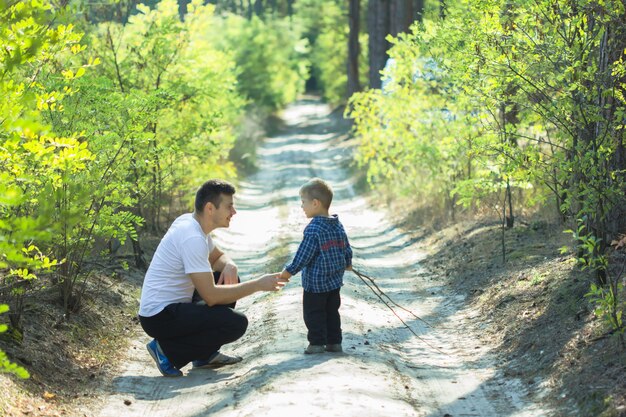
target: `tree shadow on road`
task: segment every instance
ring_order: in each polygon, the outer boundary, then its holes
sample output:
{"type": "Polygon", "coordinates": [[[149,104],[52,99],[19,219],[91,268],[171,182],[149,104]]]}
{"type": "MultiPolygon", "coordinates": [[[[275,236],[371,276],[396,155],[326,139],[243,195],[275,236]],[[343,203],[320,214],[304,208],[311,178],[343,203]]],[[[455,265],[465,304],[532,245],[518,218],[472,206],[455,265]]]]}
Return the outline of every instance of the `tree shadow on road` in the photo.
{"type": "Polygon", "coordinates": [[[244,402],[248,396],[257,395],[257,390],[261,388],[269,385],[271,380],[275,379],[286,373],[293,372],[313,367],[321,364],[332,359],[330,355],[314,355],[306,356],[303,354],[300,356],[293,356],[279,362],[263,365],[255,366],[244,372],[233,376],[230,380],[237,380],[235,389],[231,390],[232,397],[228,395],[222,397],[199,413],[194,415],[199,417],[213,414],[236,402],[244,402]]]}
{"type": "MultiPolygon", "coordinates": [[[[476,388],[507,401],[507,385],[515,386],[517,397],[527,395],[535,401],[542,401],[539,394],[545,394],[543,386],[550,372],[563,366],[564,355],[572,341],[586,324],[584,318],[590,313],[585,310],[584,294],[588,291],[589,281],[574,268],[565,264],[562,257],[556,250],[550,251],[550,244],[541,234],[526,230],[508,231],[507,251],[513,259],[503,266],[499,260],[491,260],[500,266],[489,264],[489,257],[496,253],[490,246],[498,245],[493,227],[464,234],[444,245],[428,257],[425,262],[433,272],[427,271],[416,265],[412,268],[396,268],[393,278],[386,268],[370,268],[367,272],[378,278],[377,283],[386,294],[401,304],[409,302],[406,283],[398,275],[423,280],[413,294],[427,296],[440,302],[423,318],[434,325],[434,331],[439,325],[447,326],[456,312],[469,306],[482,308],[465,323],[450,323],[458,329],[454,344],[462,346],[464,332],[491,349],[497,349],[489,360],[496,370],[495,375],[476,388]],[[455,295],[452,299],[447,299],[447,294],[455,295]]],[[[384,338],[383,333],[393,332],[399,344],[416,337],[398,321],[396,329],[372,329],[373,338],[384,338]]],[[[427,337],[429,330],[420,320],[403,314],[405,321],[418,335],[427,337]]],[[[460,399],[454,399],[439,411],[453,410],[471,402],[465,397],[460,399]]],[[[508,410],[498,410],[499,416],[516,415],[516,406],[508,410]]],[[[481,366],[481,357],[473,364],[468,362],[468,366],[481,366]]],[[[560,408],[575,407],[571,400],[569,404],[561,404],[560,408]]],[[[441,411],[427,415],[441,417],[441,411]]],[[[381,303],[372,293],[372,302],[381,303]]],[[[363,285],[357,280],[353,285],[363,285]]]]}

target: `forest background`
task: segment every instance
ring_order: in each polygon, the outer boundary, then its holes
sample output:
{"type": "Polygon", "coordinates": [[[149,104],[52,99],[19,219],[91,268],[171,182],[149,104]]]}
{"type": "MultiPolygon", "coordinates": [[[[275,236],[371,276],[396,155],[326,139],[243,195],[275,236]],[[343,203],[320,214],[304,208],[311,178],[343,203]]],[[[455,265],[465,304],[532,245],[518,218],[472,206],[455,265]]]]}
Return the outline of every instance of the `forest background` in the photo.
{"type": "MultiPolygon", "coordinates": [[[[624,143],[626,68],[625,5],[619,1],[536,1],[295,0],[137,1],[131,0],[1,1],[0,17],[0,95],[0,308],[4,346],[19,345],[24,336],[24,310],[41,293],[52,293],[63,313],[59,320],[68,322],[87,307],[85,294],[103,265],[116,258],[121,268],[145,268],[144,240],[163,232],[174,217],[188,206],[198,178],[220,177],[233,178],[254,168],[254,145],[264,120],[308,90],[318,91],[330,104],[346,111],[359,142],[355,164],[382,200],[401,198],[413,201],[423,211],[438,213],[442,224],[479,211],[498,218],[502,229],[502,262],[506,261],[504,231],[514,227],[518,213],[547,213],[573,236],[571,248],[579,266],[595,274],[586,297],[609,335],[615,336],[614,349],[623,352],[626,207],[626,151],[624,143]],[[132,246],[132,257],[115,256],[121,246],[132,246]]],[[[0,350],[0,370],[28,379],[28,364],[16,363],[0,350]]]]}

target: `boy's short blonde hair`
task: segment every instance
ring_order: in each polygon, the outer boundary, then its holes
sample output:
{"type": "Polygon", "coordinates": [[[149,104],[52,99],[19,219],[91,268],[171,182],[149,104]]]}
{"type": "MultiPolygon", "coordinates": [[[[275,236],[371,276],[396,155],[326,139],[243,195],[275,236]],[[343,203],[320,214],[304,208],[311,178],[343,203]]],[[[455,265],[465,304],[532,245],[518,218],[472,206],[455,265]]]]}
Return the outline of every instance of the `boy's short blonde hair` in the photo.
{"type": "Polygon", "coordinates": [[[331,204],[333,197],[333,192],[329,184],[323,180],[319,178],[313,178],[303,185],[300,190],[300,195],[305,196],[311,199],[315,199],[319,200],[324,208],[328,210],[331,204]]]}

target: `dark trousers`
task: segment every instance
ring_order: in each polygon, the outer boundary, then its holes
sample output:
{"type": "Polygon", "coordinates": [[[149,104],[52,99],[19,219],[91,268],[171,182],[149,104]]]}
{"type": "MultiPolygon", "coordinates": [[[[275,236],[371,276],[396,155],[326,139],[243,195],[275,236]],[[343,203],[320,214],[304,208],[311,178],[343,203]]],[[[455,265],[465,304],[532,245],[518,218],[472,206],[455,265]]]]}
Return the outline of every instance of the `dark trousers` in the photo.
{"type": "MultiPolygon", "coordinates": [[[[205,360],[220,349],[222,345],[233,342],[243,336],[247,328],[248,321],[245,315],[233,309],[234,305],[221,305],[209,307],[205,304],[189,303],[175,303],[167,306],[163,311],[152,317],[139,317],[142,327],[147,334],[157,340],[163,351],[171,363],[179,369],[194,360],[205,360]]],[[[219,273],[215,273],[215,279],[219,279],[219,273]]]]}
{"type": "Polygon", "coordinates": [[[319,293],[315,293],[304,291],[303,296],[303,303],[304,321],[308,331],[307,337],[310,344],[315,345],[336,344],[340,344],[342,340],[341,321],[339,312],[339,308],[341,304],[340,293],[340,288],[329,292],[319,293]]]}

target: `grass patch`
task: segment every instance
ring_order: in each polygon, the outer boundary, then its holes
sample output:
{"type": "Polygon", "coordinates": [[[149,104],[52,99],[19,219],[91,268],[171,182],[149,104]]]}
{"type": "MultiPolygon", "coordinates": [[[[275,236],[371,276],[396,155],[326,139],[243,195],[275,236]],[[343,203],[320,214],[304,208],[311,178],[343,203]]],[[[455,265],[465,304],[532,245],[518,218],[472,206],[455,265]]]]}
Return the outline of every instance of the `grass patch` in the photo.
{"type": "Polygon", "coordinates": [[[0,374],[0,388],[3,394],[0,398],[0,415],[27,415],[31,416],[74,415],[77,403],[85,407],[99,395],[101,387],[110,377],[110,371],[118,366],[130,340],[129,336],[139,329],[136,317],[142,272],[130,270],[108,275],[98,275],[88,281],[80,312],[65,317],[56,289],[52,288],[33,294],[28,300],[24,315],[24,337],[21,343],[4,340],[0,340],[0,347],[8,354],[10,359],[25,367],[32,374],[29,379],[21,380],[11,375],[0,374]]]}

